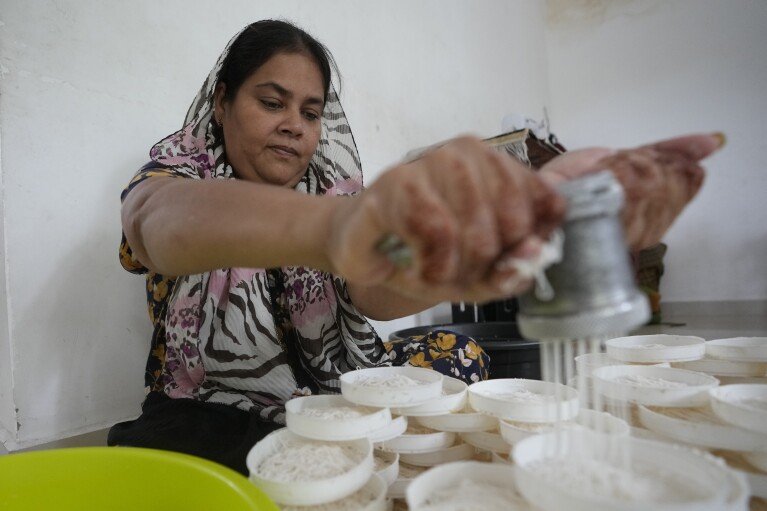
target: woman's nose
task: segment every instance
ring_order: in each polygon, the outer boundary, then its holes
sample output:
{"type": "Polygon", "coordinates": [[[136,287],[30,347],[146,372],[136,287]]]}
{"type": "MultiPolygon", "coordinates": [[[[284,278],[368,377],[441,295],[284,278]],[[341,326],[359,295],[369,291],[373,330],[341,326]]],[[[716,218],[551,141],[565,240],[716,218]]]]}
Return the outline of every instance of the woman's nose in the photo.
{"type": "Polygon", "coordinates": [[[300,112],[292,112],[288,111],[282,121],[279,127],[279,131],[284,134],[297,137],[302,135],[304,131],[304,126],[300,112]]]}

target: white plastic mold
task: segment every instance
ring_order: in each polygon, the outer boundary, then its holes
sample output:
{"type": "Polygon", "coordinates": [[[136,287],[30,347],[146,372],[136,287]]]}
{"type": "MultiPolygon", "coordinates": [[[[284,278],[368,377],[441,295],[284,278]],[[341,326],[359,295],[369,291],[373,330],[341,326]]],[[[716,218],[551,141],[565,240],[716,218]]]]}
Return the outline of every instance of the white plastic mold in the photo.
{"type": "Polygon", "coordinates": [[[397,437],[403,434],[406,430],[408,426],[408,421],[406,417],[402,416],[393,418],[390,424],[380,429],[373,431],[368,434],[368,438],[375,444],[381,443],[397,437]]]}
{"type": "Polygon", "coordinates": [[[386,483],[388,488],[398,478],[399,472],[399,462],[400,458],[398,453],[385,451],[378,449],[374,449],[374,462],[376,458],[380,459],[386,463],[386,465],[375,473],[382,478],[386,483]]]}
{"type": "Polygon", "coordinates": [[[377,447],[390,452],[407,453],[417,453],[432,452],[452,446],[455,442],[457,434],[450,432],[435,431],[428,433],[410,434],[406,433],[387,441],[377,444],[377,447]]]}
{"type": "Polygon", "coordinates": [[[611,339],[605,342],[607,356],[625,362],[647,364],[652,363],[688,361],[703,358],[706,352],[705,340],[699,337],[661,334],[650,335],[630,336],[611,339]]]}
{"type": "Polygon", "coordinates": [[[469,386],[469,404],[474,410],[503,419],[524,422],[544,422],[573,419],[578,413],[578,393],[574,388],[561,384],[537,380],[523,379],[496,379],[475,383],[469,386]],[[528,399],[531,394],[536,399],[528,399]]]}
{"type": "Polygon", "coordinates": [[[477,432],[461,433],[460,436],[464,442],[478,449],[491,452],[509,453],[511,447],[500,433],[489,431],[484,431],[482,432],[477,432]]]}
{"type": "Polygon", "coordinates": [[[317,395],[294,398],[286,402],[286,424],[289,430],[303,437],[319,440],[334,441],[351,440],[368,437],[373,433],[390,425],[393,420],[389,409],[379,408],[361,407],[349,402],[339,395],[317,395]],[[356,417],[331,419],[304,414],[307,409],[326,410],[330,411],[344,407],[359,408],[363,415],[356,417]]]}
{"type": "Polygon", "coordinates": [[[767,363],[763,362],[736,361],[712,358],[708,356],[700,360],[674,363],[672,367],[702,372],[715,376],[744,377],[762,377],[767,375],[767,363]]]}
{"type": "Polygon", "coordinates": [[[317,442],[312,440],[308,440],[293,433],[286,428],[282,428],[271,433],[256,444],[249,452],[245,460],[250,474],[249,479],[278,504],[304,506],[322,504],[339,500],[356,492],[368,482],[373,474],[373,446],[367,438],[343,443],[352,447],[360,453],[361,461],[347,472],[338,476],[307,481],[283,482],[266,479],[258,475],[258,468],[265,459],[279,450],[285,442],[317,442]]]}
{"type": "Polygon", "coordinates": [[[660,474],[658,478],[671,477],[685,485],[692,496],[669,502],[660,502],[656,500],[628,500],[624,498],[612,498],[600,492],[582,491],[580,485],[575,489],[560,485],[530,468],[536,464],[548,460],[560,464],[568,460],[592,460],[598,451],[607,452],[606,448],[612,444],[610,438],[582,429],[530,437],[519,443],[512,450],[512,458],[515,464],[517,484],[520,492],[535,506],[543,510],[591,511],[597,509],[607,511],[643,511],[649,509],[656,511],[718,511],[726,508],[726,503],[733,493],[731,470],[713,456],[672,444],[634,438],[622,438],[615,441],[621,446],[613,452],[627,452],[633,466],[643,466],[643,473],[660,474]]]}
{"type": "MultiPolygon", "coordinates": [[[[506,491],[514,492],[514,471],[513,467],[501,464],[471,461],[461,461],[438,466],[420,475],[414,479],[407,489],[406,494],[407,505],[411,511],[417,511],[423,507],[431,497],[438,494],[446,489],[473,481],[494,485],[506,491]]],[[[517,502],[509,501],[506,510],[511,511],[529,511],[529,506],[522,500],[521,496],[515,495],[517,502]]],[[[456,505],[456,509],[469,509],[471,504],[477,505],[478,495],[467,492],[462,508],[456,505]]]]}
{"type": "Polygon", "coordinates": [[[363,369],[352,371],[342,374],[340,378],[342,395],[349,401],[357,404],[376,407],[404,407],[420,405],[441,397],[443,376],[439,373],[430,369],[405,366],[400,367],[383,367],[363,369]],[[396,381],[400,377],[406,377],[419,383],[409,386],[388,386],[386,382],[396,381]],[[371,381],[382,382],[378,385],[371,385],[371,381]]]}
{"type": "Polygon", "coordinates": [[[422,453],[414,453],[406,454],[404,453],[400,455],[402,462],[413,466],[430,467],[456,461],[471,459],[475,453],[475,449],[472,445],[461,443],[456,445],[435,451],[422,453]]]}
{"type": "Polygon", "coordinates": [[[442,391],[444,395],[420,405],[405,407],[407,408],[393,408],[392,413],[409,416],[430,416],[441,415],[462,410],[465,406],[467,401],[467,393],[468,385],[463,381],[447,376],[443,377],[442,391]]]}
{"type": "Polygon", "coordinates": [[[719,419],[708,407],[692,409],[679,408],[667,409],[651,409],[640,405],[639,410],[639,419],[643,426],[652,431],[663,436],[682,443],[713,449],[721,449],[744,452],[753,451],[764,451],[767,455],[767,434],[760,434],[733,426],[719,419]]]}
{"type": "Polygon", "coordinates": [[[594,371],[593,376],[593,382],[596,391],[612,400],[623,402],[632,402],[651,406],[690,407],[705,406],[709,400],[708,391],[718,385],[719,381],[712,376],[702,373],[680,369],[649,366],[624,365],[603,367],[594,371]],[[658,382],[662,380],[670,386],[654,385],[648,382],[658,382]],[[633,382],[619,381],[624,378],[637,380],[633,382]],[[646,380],[647,384],[639,383],[646,380]]]}
{"type": "Polygon", "coordinates": [[[424,417],[415,417],[414,420],[419,424],[436,430],[460,433],[465,432],[493,430],[498,427],[498,419],[492,416],[469,410],[463,412],[424,417]]]}
{"type": "Polygon", "coordinates": [[[753,384],[739,384],[734,385],[725,385],[710,391],[712,409],[717,416],[729,423],[758,433],[767,434],[767,385],[753,384]]]}
{"type": "Polygon", "coordinates": [[[747,362],[767,362],[767,337],[737,337],[732,338],[712,340],[706,343],[706,352],[711,357],[725,360],[747,362]]]}

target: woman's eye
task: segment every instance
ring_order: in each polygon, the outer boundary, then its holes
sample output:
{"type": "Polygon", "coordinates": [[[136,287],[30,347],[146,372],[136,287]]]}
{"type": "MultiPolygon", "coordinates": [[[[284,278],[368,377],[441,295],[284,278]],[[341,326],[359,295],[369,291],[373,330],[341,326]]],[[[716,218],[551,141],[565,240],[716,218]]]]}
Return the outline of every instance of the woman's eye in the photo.
{"type": "Polygon", "coordinates": [[[280,108],[281,104],[277,102],[268,100],[261,100],[262,104],[268,109],[272,110],[276,110],[280,108]]]}
{"type": "Polygon", "coordinates": [[[315,121],[319,119],[319,115],[317,113],[309,111],[308,111],[304,113],[305,116],[308,120],[315,121]]]}

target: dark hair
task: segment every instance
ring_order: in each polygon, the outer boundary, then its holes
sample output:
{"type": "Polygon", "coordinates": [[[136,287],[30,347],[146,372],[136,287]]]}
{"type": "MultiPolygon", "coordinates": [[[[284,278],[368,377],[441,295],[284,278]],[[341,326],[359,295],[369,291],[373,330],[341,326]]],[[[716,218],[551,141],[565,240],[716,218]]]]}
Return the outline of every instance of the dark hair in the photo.
{"type": "Polygon", "coordinates": [[[288,22],[280,20],[262,20],[248,25],[233,43],[218,75],[218,81],[226,84],[225,101],[233,100],[242,84],[265,63],[277,53],[307,53],[317,62],[323,77],[324,94],[326,101],[331,81],[331,68],[339,75],[337,66],[329,50],[305,31],[288,22]]]}

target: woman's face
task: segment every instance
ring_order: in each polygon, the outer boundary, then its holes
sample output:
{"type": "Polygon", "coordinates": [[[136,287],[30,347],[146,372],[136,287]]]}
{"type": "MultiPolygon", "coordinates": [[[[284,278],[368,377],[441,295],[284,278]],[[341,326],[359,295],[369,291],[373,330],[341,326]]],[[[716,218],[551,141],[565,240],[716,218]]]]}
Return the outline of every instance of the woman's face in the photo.
{"type": "Polygon", "coordinates": [[[322,74],[316,62],[310,57],[301,53],[277,53],[244,81],[233,100],[224,101],[225,84],[218,84],[215,95],[215,114],[217,122],[222,123],[227,157],[237,178],[250,181],[294,188],[304,174],[320,139],[321,131],[321,117],[324,105],[324,92],[322,74]]]}

